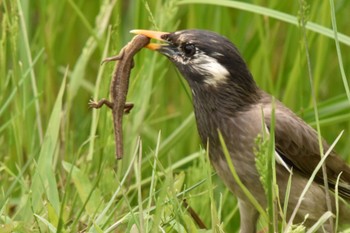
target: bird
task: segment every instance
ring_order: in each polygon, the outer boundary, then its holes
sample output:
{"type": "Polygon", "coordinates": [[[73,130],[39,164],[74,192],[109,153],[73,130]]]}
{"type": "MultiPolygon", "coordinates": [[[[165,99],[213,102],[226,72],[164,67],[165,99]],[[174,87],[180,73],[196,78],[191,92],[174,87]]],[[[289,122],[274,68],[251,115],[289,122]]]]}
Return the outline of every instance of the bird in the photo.
{"type": "MultiPolygon", "coordinates": [[[[192,93],[192,100],[198,132],[204,148],[208,148],[209,159],[217,174],[232,193],[237,197],[240,216],[240,233],[256,233],[259,213],[232,175],[220,139],[221,134],[233,165],[240,180],[262,207],[267,208],[267,201],[265,193],[256,164],[256,138],[264,133],[270,133],[271,127],[274,126],[276,179],[280,200],[283,207],[290,174],[292,178],[288,202],[287,217],[290,217],[306,184],[321,158],[317,131],[310,126],[282,103],[258,87],[246,63],[235,45],[227,38],[211,31],[196,29],[189,29],[172,32],[165,32],[137,29],[130,32],[144,35],[160,42],[147,44],[147,48],[165,55],[176,67],[188,83],[192,93]]],[[[312,227],[327,210],[326,192],[324,185],[323,173],[319,171],[305,195],[294,219],[293,224],[302,224],[308,228],[312,227]]],[[[345,203],[350,199],[350,166],[332,149],[325,162],[332,214],[336,212],[334,191],[338,175],[340,179],[338,186],[341,199],[345,203]]],[[[339,222],[350,223],[350,208],[345,204],[341,204],[339,208],[339,222]]],[[[327,221],[323,227],[328,233],[333,231],[333,222],[327,221]]],[[[331,147],[322,139],[322,145],[325,152],[331,147]]]]}

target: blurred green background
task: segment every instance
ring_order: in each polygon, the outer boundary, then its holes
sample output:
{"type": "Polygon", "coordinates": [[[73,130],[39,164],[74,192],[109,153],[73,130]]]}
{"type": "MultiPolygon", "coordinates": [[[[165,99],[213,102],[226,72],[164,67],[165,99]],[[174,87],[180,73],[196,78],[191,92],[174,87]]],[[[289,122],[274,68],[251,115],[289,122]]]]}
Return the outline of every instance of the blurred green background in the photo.
{"type": "Polygon", "coordinates": [[[0,178],[0,232],[130,232],[152,232],[164,230],[168,232],[197,232],[198,228],[181,203],[184,197],[211,231],[236,232],[239,228],[239,217],[235,199],[213,173],[200,144],[192,111],[190,92],[185,82],[169,61],[161,55],[145,49],[136,55],[127,100],[136,104],[130,114],[124,117],[124,139],[125,155],[122,161],[116,161],[111,113],[109,109],[92,110],[87,107],[90,97],[96,99],[108,97],[113,63],[100,65],[103,58],[115,55],[133,36],[128,32],[135,28],[169,31],[191,28],[208,29],[228,37],[240,50],[259,86],[279,99],[315,128],[316,123],[305,49],[300,27],[274,18],[289,19],[289,14],[297,22],[301,17],[320,26],[320,34],[307,29],[307,35],[313,80],[313,86],[319,114],[322,136],[331,144],[343,129],[344,133],[336,147],[337,152],[349,162],[350,150],[350,103],[344,83],[350,73],[350,30],[349,23],[350,1],[338,0],[334,2],[334,11],[342,59],[338,56],[331,18],[333,1],[273,1],[251,0],[241,9],[236,9],[240,2],[230,1],[174,1],[101,0],[97,1],[69,0],[39,0],[35,1],[3,0],[0,4],[0,178]],[[329,33],[325,28],[331,29],[330,38],[321,34],[329,33]],[[254,14],[256,5],[264,7],[254,14]],[[342,67],[346,76],[341,74],[342,67]]]}

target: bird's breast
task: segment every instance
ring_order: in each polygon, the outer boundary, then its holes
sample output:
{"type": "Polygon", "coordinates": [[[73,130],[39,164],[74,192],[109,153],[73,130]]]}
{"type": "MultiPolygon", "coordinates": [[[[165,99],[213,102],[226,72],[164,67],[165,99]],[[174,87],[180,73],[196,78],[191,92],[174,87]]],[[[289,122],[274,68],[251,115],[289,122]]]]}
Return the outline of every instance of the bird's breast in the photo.
{"type": "Polygon", "coordinates": [[[210,160],[213,166],[219,175],[230,189],[235,193],[240,196],[240,192],[228,166],[225,156],[223,152],[221,143],[219,139],[218,132],[222,134],[225,144],[228,149],[233,164],[241,180],[246,186],[256,190],[263,191],[261,186],[256,187],[256,181],[259,180],[259,175],[256,169],[255,162],[255,156],[254,151],[256,138],[262,131],[262,122],[260,113],[254,109],[241,112],[237,112],[233,114],[223,112],[219,110],[205,108],[199,109],[195,107],[195,112],[198,131],[203,144],[207,148],[208,144],[210,160]]]}
{"type": "Polygon", "coordinates": [[[198,131],[201,139],[204,145],[208,142],[210,147],[217,148],[221,148],[218,131],[222,134],[226,145],[230,152],[234,153],[240,151],[252,152],[256,138],[262,131],[262,115],[258,107],[252,107],[245,110],[235,112],[229,109],[226,109],[218,104],[213,104],[208,101],[207,103],[202,103],[198,107],[195,103],[194,108],[198,131]]]}

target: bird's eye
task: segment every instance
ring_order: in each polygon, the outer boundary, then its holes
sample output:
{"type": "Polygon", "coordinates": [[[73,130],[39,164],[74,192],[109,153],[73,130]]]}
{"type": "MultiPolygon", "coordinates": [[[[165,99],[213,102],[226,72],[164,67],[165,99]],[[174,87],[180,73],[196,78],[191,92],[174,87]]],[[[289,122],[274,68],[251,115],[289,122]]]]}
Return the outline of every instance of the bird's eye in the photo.
{"type": "Polygon", "coordinates": [[[196,49],[194,45],[192,44],[186,44],[182,46],[182,49],[184,53],[187,57],[190,57],[194,55],[196,51],[196,49]]]}

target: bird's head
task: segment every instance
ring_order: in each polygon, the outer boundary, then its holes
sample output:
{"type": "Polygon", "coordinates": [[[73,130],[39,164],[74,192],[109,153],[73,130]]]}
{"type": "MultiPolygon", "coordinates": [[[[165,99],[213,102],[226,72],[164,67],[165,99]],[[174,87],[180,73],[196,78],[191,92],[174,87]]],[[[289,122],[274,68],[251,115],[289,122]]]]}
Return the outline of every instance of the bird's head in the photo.
{"type": "Polygon", "coordinates": [[[133,30],[132,33],[145,35],[145,36],[164,42],[161,44],[151,43],[145,47],[159,52],[169,58],[176,66],[189,83],[192,91],[196,92],[197,90],[204,91],[208,90],[212,93],[224,93],[228,91],[238,98],[246,99],[245,97],[253,96],[257,89],[254,81],[244,61],[240,55],[237,49],[228,39],[213,32],[202,30],[183,30],[170,33],[145,30],[133,30]]]}

